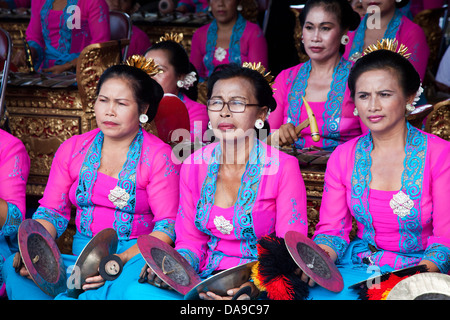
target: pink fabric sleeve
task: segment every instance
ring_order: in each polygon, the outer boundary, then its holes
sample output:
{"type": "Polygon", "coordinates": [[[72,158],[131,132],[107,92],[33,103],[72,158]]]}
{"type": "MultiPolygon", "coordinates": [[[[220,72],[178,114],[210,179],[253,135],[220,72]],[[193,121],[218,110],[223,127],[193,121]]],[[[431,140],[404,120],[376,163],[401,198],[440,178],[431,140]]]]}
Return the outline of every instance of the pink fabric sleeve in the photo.
{"type": "MultiPolygon", "coordinates": [[[[13,205],[17,207],[22,215],[22,219],[25,219],[26,207],[26,185],[30,168],[30,160],[27,152],[23,144],[20,140],[5,132],[0,130],[0,144],[1,148],[0,155],[1,162],[0,179],[0,198],[7,202],[9,208],[9,205],[13,205]]],[[[11,214],[8,210],[8,215],[11,214]]],[[[8,216],[6,220],[8,221],[8,216]]]]}
{"type": "Polygon", "coordinates": [[[272,87],[273,89],[273,96],[276,102],[276,109],[270,113],[268,120],[270,127],[271,131],[279,129],[282,124],[284,124],[284,120],[286,112],[288,107],[285,103],[286,98],[289,93],[290,86],[288,86],[287,82],[289,73],[293,71],[288,70],[284,70],[280,72],[278,76],[276,77],[272,87]]]}
{"type": "Polygon", "coordinates": [[[241,62],[252,62],[256,63],[260,62],[267,70],[269,66],[268,65],[268,55],[267,42],[263,33],[260,27],[256,24],[247,21],[247,26],[242,37],[247,41],[241,41],[241,56],[247,52],[247,56],[241,62]]]}
{"type": "MultiPolygon", "coordinates": [[[[39,202],[40,206],[45,208],[51,210],[53,214],[57,214],[62,218],[68,222],[70,219],[72,203],[69,200],[69,191],[75,179],[70,172],[70,160],[75,144],[75,137],[74,137],[62,143],[55,154],[51,167],[47,184],[42,198],[39,202]]],[[[54,218],[59,219],[55,215],[54,218]]]]}
{"type": "Polygon", "coordinates": [[[134,25],[132,27],[132,34],[128,51],[128,57],[132,56],[133,55],[144,55],[147,50],[151,45],[150,39],[146,33],[134,25]]]}
{"type": "Polygon", "coordinates": [[[278,186],[278,196],[276,200],[276,223],[275,230],[277,236],[283,238],[286,232],[292,230],[298,231],[304,235],[308,236],[308,224],[306,196],[306,190],[297,159],[293,157],[289,157],[285,162],[284,166],[280,175],[278,186]]]}
{"type": "Polygon", "coordinates": [[[195,169],[201,166],[196,164],[190,165],[183,164],[181,169],[180,178],[180,199],[177,217],[175,225],[176,239],[176,243],[175,247],[189,262],[198,273],[200,270],[200,264],[204,261],[207,247],[207,243],[210,237],[206,234],[197,229],[195,225],[196,207],[199,196],[198,192],[193,190],[198,184],[198,180],[199,178],[195,169]]]}
{"type": "Polygon", "coordinates": [[[83,13],[88,15],[89,25],[89,29],[91,40],[90,44],[96,43],[100,43],[108,41],[111,39],[110,32],[109,8],[107,4],[104,0],[100,0],[94,1],[90,0],[84,2],[85,6],[81,9],[83,13]]]}
{"type": "Polygon", "coordinates": [[[409,60],[414,66],[419,74],[422,81],[423,81],[426,71],[429,56],[430,52],[426,37],[424,32],[421,27],[416,24],[412,22],[407,18],[403,17],[402,21],[401,32],[398,40],[399,44],[404,44],[408,49],[408,53],[411,53],[409,60]]]}
{"type": "Polygon", "coordinates": [[[194,32],[191,43],[190,61],[194,66],[201,77],[207,77],[208,72],[205,67],[203,62],[203,58],[206,53],[205,49],[206,37],[209,24],[201,27],[194,32]]]}
{"type": "Polygon", "coordinates": [[[346,174],[351,174],[354,160],[350,157],[345,156],[348,154],[354,154],[354,152],[343,151],[351,145],[354,146],[354,143],[348,142],[337,147],[328,160],[327,165],[324,182],[324,188],[320,210],[320,220],[316,226],[315,237],[319,235],[334,236],[339,237],[348,244],[350,241],[349,237],[352,227],[352,217],[347,202],[347,193],[351,192],[347,189],[346,182],[346,174]]]}
{"type": "Polygon", "coordinates": [[[44,50],[45,45],[43,36],[42,32],[42,28],[40,16],[40,12],[43,5],[44,1],[40,0],[33,0],[31,6],[31,14],[28,26],[26,32],[26,37],[27,41],[34,41],[44,50]]]}

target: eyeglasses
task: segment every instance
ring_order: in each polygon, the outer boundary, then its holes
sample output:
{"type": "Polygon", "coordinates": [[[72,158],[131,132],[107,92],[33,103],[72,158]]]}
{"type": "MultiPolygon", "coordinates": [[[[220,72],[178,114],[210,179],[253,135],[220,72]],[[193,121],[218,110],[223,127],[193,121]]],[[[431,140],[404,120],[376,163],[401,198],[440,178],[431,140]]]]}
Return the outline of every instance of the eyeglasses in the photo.
{"type": "Polygon", "coordinates": [[[227,102],[224,101],[220,99],[211,99],[207,101],[207,107],[209,111],[212,111],[217,112],[222,111],[222,110],[226,104],[231,113],[243,113],[245,110],[246,106],[259,106],[259,104],[247,104],[245,101],[233,99],[227,102]]]}

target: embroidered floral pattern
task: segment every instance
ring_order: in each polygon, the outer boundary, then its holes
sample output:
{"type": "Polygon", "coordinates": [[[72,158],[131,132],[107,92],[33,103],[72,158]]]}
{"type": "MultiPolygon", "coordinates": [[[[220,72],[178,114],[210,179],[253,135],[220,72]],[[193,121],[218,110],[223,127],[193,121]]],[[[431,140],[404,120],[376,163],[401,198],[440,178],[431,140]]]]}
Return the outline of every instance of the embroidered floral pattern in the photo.
{"type": "Polygon", "coordinates": [[[5,222],[0,230],[0,236],[12,236],[16,234],[17,234],[20,224],[23,220],[21,211],[19,210],[17,206],[8,202],[7,203],[7,214],[5,222]]]}

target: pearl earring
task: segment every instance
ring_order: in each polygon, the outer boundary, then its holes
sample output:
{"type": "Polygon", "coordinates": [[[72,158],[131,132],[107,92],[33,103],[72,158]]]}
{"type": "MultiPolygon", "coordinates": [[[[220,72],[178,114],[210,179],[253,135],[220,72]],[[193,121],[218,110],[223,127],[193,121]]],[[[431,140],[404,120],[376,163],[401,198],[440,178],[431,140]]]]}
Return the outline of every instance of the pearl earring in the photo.
{"type": "Polygon", "coordinates": [[[355,106],[353,113],[354,116],[358,116],[359,114],[357,109],[356,108],[355,106]]]}
{"type": "Polygon", "coordinates": [[[237,11],[242,11],[243,10],[243,6],[239,4],[237,7],[237,11]]]}
{"type": "Polygon", "coordinates": [[[139,117],[139,122],[142,124],[144,124],[148,122],[148,116],[145,114],[141,114],[139,117]]]}
{"type": "Polygon", "coordinates": [[[255,121],[255,125],[254,126],[258,129],[262,129],[264,126],[264,121],[260,119],[258,119],[255,121]]]}
{"type": "Polygon", "coordinates": [[[208,128],[211,129],[212,129],[212,126],[210,120],[208,123],[208,128]]]}

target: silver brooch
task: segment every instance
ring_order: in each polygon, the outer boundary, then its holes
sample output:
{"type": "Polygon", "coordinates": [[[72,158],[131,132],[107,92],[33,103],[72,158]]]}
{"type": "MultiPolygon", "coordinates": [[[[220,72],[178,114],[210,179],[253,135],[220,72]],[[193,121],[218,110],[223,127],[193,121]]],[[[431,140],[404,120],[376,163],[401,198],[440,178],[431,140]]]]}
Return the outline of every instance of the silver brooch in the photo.
{"type": "Polygon", "coordinates": [[[222,216],[216,216],[214,219],[214,225],[215,225],[217,230],[218,230],[223,234],[229,235],[231,232],[234,228],[232,224],[222,216]]]}
{"type": "Polygon", "coordinates": [[[221,62],[222,61],[225,59],[227,53],[225,49],[221,47],[218,47],[215,51],[214,55],[215,59],[221,62]]]}
{"type": "Polygon", "coordinates": [[[117,186],[112,190],[110,190],[110,192],[108,196],[108,199],[117,207],[121,209],[125,206],[126,206],[128,201],[130,197],[126,190],[118,186],[117,186]]]}
{"type": "Polygon", "coordinates": [[[396,194],[395,194],[391,200],[390,201],[390,206],[395,214],[402,218],[410,214],[411,210],[414,206],[414,202],[410,199],[410,197],[401,190],[396,194]]]}

